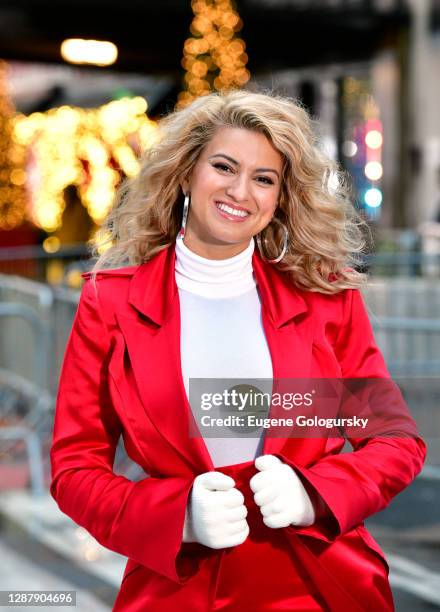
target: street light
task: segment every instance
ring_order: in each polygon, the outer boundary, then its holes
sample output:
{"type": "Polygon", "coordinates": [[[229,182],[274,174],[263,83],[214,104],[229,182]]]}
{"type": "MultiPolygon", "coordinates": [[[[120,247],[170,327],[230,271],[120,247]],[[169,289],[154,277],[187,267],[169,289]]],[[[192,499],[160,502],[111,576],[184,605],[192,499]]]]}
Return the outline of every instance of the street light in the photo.
{"type": "Polygon", "coordinates": [[[89,40],[81,39],[65,39],[61,45],[61,54],[64,60],[70,63],[77,64],[83,64],[101,66],[108,66],[114,64],[118,56],[118,50],[115,44],[108,41],[89,40]]]}

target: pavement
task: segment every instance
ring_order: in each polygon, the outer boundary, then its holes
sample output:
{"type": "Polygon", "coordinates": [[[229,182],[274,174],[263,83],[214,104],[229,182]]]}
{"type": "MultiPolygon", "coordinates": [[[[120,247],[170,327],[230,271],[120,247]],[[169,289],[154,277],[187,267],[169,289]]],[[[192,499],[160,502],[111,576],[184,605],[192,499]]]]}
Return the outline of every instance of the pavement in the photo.
{"type": "MultiPolygon", "coordinates": [[[[80,612],[102,612],[111,610],[118,591],[127,559],[103,547],[86,531],[61,512],[52,497],[47,493],[39,499],[34,499],[26,489],[15,491],[2,491],[0,498],[0,550],[2,571],[0,573],[0,590],[75,590],[77,602],[76,609],[80,612]]],[[[57,609],[65,611],[70,608],[50,606],[51,610],[57,609]]],[[[19,609],[44,609],[33,606],[19,609]]]]}
{"type": "MultiPolygon", "coordinates": [[[[40,562],[36,563],[32,560],[20,554],[2,538],[0,538],[0,557],[2,561],[2,568],[0,576],[0,590],[19,591],[38,591],[47,590],[51,591],[70,590],[76,591],[76,610],[87,612],[108,612],[111,608],[87,590],[89,585],[85,584],[80,588],[76,583],[61,576],[45,564],[45,559],[40,557],[40,562]]],[[[66,612],[70,607],[53,606],[43,608],[55,612],[66,612]]],[[[9,612],[17,612],[17,606],[1,606],[2,611],[9,612]]],[[[31,610],[42,610],[42,606],[25,607],[31,610]]],[[[21,605],[20,610],[25,609],[21,605]]]]}
{"type": "Polygon", "coordinates": [[[421,610],[440,610],[440,472],[437,468],[424,470],[411,485],[394,498],[387,508],[366,520],[365,524],[386,554],[390,567],[390,582],[393,591],[397,611],[417,612],[421,610]]]}

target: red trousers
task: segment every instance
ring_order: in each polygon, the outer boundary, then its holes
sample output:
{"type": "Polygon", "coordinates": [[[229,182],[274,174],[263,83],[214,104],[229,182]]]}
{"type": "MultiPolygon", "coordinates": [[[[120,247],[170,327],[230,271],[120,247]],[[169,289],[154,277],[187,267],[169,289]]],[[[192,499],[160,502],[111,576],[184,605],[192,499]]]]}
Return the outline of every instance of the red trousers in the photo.
{"type": "Polygon", "coordinates": [[[257,471],[252,461],[216,469],[234,478],[238,489],[243,493],[248,511],[247,520],[251,531],[246,541],[239,546],[221,551],[212,550],[198,544],[183,544],[182,567],[198,558],[203,565],[200,572],[181,585],[175,584],[143,567],[127,574],[112,612],[215,612],[220,611],[234,612],[303,611],[330,611],[309,579],[282,529],[270,529],[264,525],[260,511],[253,499],[253,493],[249,486],[250,479],[257,471]],[[145,584],[148,583],[148,602],[145,593],[145,584]],[[127,602],[127,590],[130,594],[127,602]]]}
{"type": "Polygon", "coordinates": [[[260,510],[253,500],[253,493],[249,486],[249,480],[257,472],[252,461],[247,464],[241,464],[218,468],[218,470],[232,477],[236,483],[236,487],[245,495],[245,504],[248,510],[247,520],[250,528],[250,533],[246,541],[238,547],[226,550],[222,560],[212,604],[211,610],[218,611],[238,612],[243,610],[262,611],[281,610],[312,611],[325,611],[325,603],[319,604],[320,594],[313,591],[313,587],[300,563],[295,557],[294,551],[280,529],[270,529],[263,523],[260,510]]]}

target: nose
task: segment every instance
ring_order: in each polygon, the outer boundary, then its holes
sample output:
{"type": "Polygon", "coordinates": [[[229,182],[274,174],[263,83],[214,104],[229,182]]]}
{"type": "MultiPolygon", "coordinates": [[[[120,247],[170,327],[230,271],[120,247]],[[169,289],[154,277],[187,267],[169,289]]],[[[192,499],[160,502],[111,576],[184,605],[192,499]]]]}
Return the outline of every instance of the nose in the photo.
{"type": "Polygon", "coordinates": [[[234,176],[231,179],[226,190],[226,194],[233,199],[237,201],[245,201],[248,199],[249,191],[249,186],[247,176],[243,173],[238,173],[234,176]]]}

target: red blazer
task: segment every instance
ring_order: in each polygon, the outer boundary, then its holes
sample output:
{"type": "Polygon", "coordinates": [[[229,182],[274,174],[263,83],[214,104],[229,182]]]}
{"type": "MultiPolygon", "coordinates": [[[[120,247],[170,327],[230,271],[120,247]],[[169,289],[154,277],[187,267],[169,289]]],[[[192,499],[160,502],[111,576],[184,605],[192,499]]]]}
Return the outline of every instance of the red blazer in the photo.
{"type": "MultiPolygon", "coordinates": [[[[82,274],[86,278],[65,354],[58,391],[51,457],[52,471],[51,493],[62,511],[91,533],[102,545],[129,558],[114,610],[139,611],[148,609],[206,611],[223,564],[240,555],[241,546],[225,551],[181,542],[187,500],[195,475],[215,469],[202,439],[188,436],[188,424],[192,416],[185,392],[180,365],[180,317],[178,293],[174,275],[175,249],[173,244],[142,265],[98,272],[95,289],[89,273],[82,274]],[[121,433],[129,456],[150,475],[136,483],[112,472],[116,446],[121,433]]],[[[321,594],[322,610],[393,610],[393,602],[388,580],[388,566],[380,547],[366,529],[363,520],[386,507],[392,498],[406,487],[421,470],[426,454],[426,445],[419,436],[405,437],[349,439],[354,451],[341,453],[344,438],[294,439],[265,437],[263,453],[274,454],[295,469],[307,487],[325,501],[329,515],[309,527],[267,530],[283,538],[305,572],[309,586],[321,594]]],[[[272,358],[274,378],[389,378],[389,372],[376,345],[360,291],[347,289],[333,296],[296,289],[255,251],[253,265],[262,301],[262,321],[272,358]]],[[[245,466],[248,475],[256,472],[252,462],[245,466]]]]}

